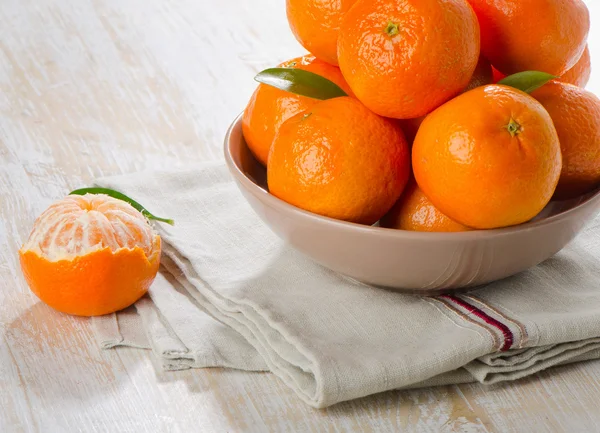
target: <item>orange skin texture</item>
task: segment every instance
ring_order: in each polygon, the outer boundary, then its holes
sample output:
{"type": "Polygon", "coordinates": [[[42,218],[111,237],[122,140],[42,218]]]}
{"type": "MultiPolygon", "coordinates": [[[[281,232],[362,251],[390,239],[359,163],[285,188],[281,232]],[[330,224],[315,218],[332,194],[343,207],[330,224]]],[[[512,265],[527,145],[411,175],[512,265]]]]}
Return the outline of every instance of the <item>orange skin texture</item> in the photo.
{"type": "Polygon", "coordinates": [[[546,109],[552,118],[559,137],[562,152],[563,164],[562,171],[555,195],[555,199],[568,199],[577,197],[591,191],[600,185],[600,99],[592,93],[576,86],[557,82],[551,82],[531,93],[546,109]]]}
{"type": "Polygon", "coordinates": [[[63,313],[82,316],[95,316],[107,314],[123,309],[133,304],[145,294],[157,274],[160,261],[160,238],[156,235],[153,255],[147,257],[141,248],[122,249],[115,253],[107,248],[68,260],[50,261],[31,251],[19,251],[20,262],[27,282],[34,293],[46,304],[63,313]]]}
{"type": "Polygon", "coordinates": [[[423,193],[419,188],[415,181],[411,180],[407,186],[400,199],[382,219],[380,223],[382,227],[411,231],[430,232],[462,232],[472,230],[461,224],[454,221],[439,211],[423,193]]]}
{"type": "Polygon", "coordinates": [[[463,90],[471,79],[479,58],[479,26],[475,15],[466,0],[359,0],[343,18],[338,41],[338,61],[343,74],[358,99],[374,112],[382,116],[400,119],[416,118],[425,115],[463,90]]]}
{"type": "MultiPolygon", "coordinates": [[[[492,72],[492,66],[485,58],[480,57],[475,70],[468,84],[462,93],[484,85],[491,84],[493,79],[492,72]]],[[[425,116],[411,119],[406,119],[398,120],[406,136],[408,143],[412,145],[414,139],[421,124],[425,118],[425,116]]]]}
{"type": "Polygon", "coordinates": [[[497,70],[507,75],[529,70],[537,70],[560,76],[572,67],[584,52],[590,25],[589,11],[582,0],[469,0],[478,17],[481,28],[481,51],[497,70]]]}
{"type": "Polygon", "coordinates": [[[428,115],[418,132],[413,147],[412,161],[415,179],[423,192],[440,211],[457,222],[470,227],[480,229],[490,229],[516,225],[532,219],[548,204],[554,192],[560,175],[562,163],[558,136],[548,113],[539,102],[525,93],[507,86],[489,85],[474,89],[454,99],[428,115]],[[507,127],[511,125],[518,125],[518,131],[513,137],[507,127]]]}
{"type": "Polygon", "coordinates": [[[338,66],[337,51],[337,43],[340,25],[343,17],[357,0],[286,0],[286,9],[288,21],[293,34],[303,47],[321,60],[334,65],[338,66]]]}
{"type": "Polygon", "coordinates": [[[374,224],[391,208],[400,196],[408,180],[410,169],[410,156],[409,149],[401,129],[394,121],[378,116],[370,111],[355,98],[342,97],[323,101],[313,106],[311,111],[294,116],[282,125],[271,150],[267,171],[268,188],[271,194],[299,208],[328,217],[368,225],[374,224]]]}
{"type": "Polygon", "coordinates": [[[589,48],[587,45],[581,57],[576,64],[563,75],[560,77],[559,81],[577,86],[583,88],[587,85],[591,76],[591,58],[589,48]]]}
{"type": "MultiPolygon", "coordinates": [[[[280,126],[289,118],[310,108],[320,100],[297,95],[261,83],[253,94],[244,112],[242,120],[243,135],[249,148],[258,161],[265,166],[267,165],[270,147],[280,126]]],[[[306,70],[322,76],[332,81],[342,88],[348,94],[352,93],[338,68],[315,58],[311,55],[293,59],[278,66],[306,70]]]]}

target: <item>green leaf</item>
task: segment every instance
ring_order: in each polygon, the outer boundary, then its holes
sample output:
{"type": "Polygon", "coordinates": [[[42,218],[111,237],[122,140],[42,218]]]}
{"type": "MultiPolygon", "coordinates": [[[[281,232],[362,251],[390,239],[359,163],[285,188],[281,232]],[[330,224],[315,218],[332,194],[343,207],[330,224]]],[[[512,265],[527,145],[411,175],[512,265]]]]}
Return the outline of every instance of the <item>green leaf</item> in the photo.
{"type": "Polygon", "coordinates": [[[536,71],[524,71],[506,77],[498,82],[497,84],[501,84],[513,87],[528,93],[530,93],[543,86],[549,81],[558,77],[544,72],[536,71]]]}
{"type": "Polygon", "coordinates": [[[337,85],[331,81],[317,74],[305,70],[289,68],[269,68],[256,75],[255,80],[261,83],[275,87],[279,89],[300,95],[316,99],[324,100],[348,95],[337,85]]]}
{"type": "Polygon", "coordinates": [[[75,195],[96,194],[105,194],[112,197],[129,203],[133,207],[144,215],[146,218],[166,223],[174,226],[174,222],[172,219],[168,219],[155,216],[147,210],[139,203],[127,196],[117,191],[107,188],[93,187],[91,188],[84,188],[75,190],[69,193],[69,195],[75,195]]]}

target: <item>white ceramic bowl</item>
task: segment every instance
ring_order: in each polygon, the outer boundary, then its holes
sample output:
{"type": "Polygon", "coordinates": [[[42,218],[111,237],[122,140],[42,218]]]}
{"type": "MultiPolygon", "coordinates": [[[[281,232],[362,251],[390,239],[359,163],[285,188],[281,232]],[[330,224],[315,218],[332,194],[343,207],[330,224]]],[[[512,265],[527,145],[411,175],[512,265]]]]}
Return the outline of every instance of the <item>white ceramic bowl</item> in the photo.
{"type": "Polygon", "coordinates": [[[257,214],[279,237],[323,266],[367,284],[398,290],[426,294],[445,292],[480,285],[516,274],[538,264],[554,255],[570,242],[600,210],[600,190],[577,199],[563,202],[553,202],[533,221],[517,226],[501,229],[455,233],[430,233],[403,231],[362,225],[336,220],[311,213],[291,205],[269,194],[266,184],[266,171],[251,154],[243,138],[240,115],[232,124],[225,138],[225,156],[229,169],[242,193],[257,214]]]}

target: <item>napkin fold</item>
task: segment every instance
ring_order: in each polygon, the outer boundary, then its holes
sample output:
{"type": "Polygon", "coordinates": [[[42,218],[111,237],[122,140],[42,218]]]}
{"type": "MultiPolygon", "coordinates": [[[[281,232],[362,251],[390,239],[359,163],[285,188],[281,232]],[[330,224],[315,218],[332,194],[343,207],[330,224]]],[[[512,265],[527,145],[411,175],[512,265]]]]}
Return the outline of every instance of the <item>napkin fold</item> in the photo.
{"type": "Polygon", "coordinates": [[[106,349],[121,345],[151,350],[166,370],[211,367],[224,367],[252,371],[271,371],[310,405],[318,408],[388,390],[477,381],[486,384],[515,380],[553,366],[600,357],[600,219],[596,219],[574,242],[548,261],[522,274],[458,295],[420,297],[369,287],[325,269],[285,244],[271,232],[246,203],[223,164],[218,161],[185,171],[140,173],[97,180],[97,185],[116,189],[136,199],[154,213],[175,219],[176,225],[155,224],[164,242],[161,270],[147,295],[128,310],[92,319],[99,345],[106,349]]]}

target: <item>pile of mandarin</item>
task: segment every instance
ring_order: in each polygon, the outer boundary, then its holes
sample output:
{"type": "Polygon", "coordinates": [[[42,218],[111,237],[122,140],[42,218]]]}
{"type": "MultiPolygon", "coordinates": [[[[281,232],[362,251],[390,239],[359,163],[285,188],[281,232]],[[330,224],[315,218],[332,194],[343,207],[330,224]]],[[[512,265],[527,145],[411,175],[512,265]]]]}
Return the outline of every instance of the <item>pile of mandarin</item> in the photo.
{"type": "Polygon", "coordinates": [[[332,218],[369,225],[379,222],[383,227],[421,231],[461,231],[512,226],[532,220],[552,200],[569,200],[591,192],[600,185],[600,100],[584,88],[590,77],[590,57],[587,45],[590,22],[588,9],[581,0],[341,0],[335,1],[287,0],[287,17],[295,37],[312,54],[285,62],[275,69],[288,87],[261,81],[242,116],[245,141],[256,159],[266,167],[269,193],[301,209],[332,218]],[[340,90],[335,96],[324,96],[331,87],[340,90]]]}

